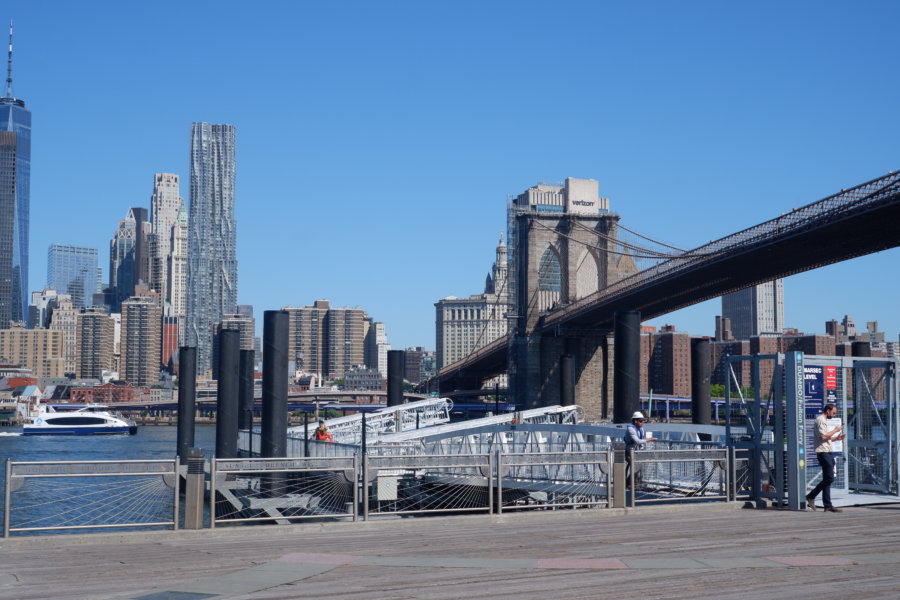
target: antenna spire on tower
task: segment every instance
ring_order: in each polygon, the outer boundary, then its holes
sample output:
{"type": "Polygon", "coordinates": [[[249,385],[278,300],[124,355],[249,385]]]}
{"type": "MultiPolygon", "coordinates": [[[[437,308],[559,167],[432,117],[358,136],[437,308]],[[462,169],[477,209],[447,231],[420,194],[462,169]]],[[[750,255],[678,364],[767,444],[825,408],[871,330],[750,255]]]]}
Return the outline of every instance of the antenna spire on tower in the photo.
{"type": "Polygon", "coordinates": [[[11,89],[12,85],[12,63],[13,41],[13,23],[10,19],[9,41],[8,54],[8,70],[6,82],[7,84],[6,93],[6,97],[11,99],[12,95],[11,89]]]}

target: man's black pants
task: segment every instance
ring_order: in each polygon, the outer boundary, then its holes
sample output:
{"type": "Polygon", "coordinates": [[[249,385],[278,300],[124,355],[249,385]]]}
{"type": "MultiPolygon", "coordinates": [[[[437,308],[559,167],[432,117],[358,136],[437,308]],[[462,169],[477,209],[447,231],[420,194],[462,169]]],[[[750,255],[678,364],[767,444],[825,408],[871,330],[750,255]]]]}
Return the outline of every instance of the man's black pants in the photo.
{"type": "Polygon", "coordinates": [[[830,488],[835,478],[835,460],[834,455],[830,452],[815,453],[822,470],[822,480],[806,497],[814,499],[821,491],[822,495],[822,504],[824,508],[828,508],[832,507],[830,488]]]}

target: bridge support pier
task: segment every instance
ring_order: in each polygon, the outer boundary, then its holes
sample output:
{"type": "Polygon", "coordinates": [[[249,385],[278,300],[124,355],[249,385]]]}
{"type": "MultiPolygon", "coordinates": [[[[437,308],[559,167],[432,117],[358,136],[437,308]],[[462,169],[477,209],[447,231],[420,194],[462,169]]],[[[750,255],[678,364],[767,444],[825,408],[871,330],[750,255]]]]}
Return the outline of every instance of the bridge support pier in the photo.
{"type": "Polygon", "coordinates": [[[532,334],[516,340],[513,349],[517,356],[510,384],[515,391],[516,400],[526,408],[532,408],[567,403],[569,398],[584,409],[586,420],[598,420],[605,417],[608,404],[610,375],[608,371],[607,348],[607,332],[602,330],[572,330],[553,334],[532,334]],[[572,386],[571,392],[564,394],[563,378],[565,369],[571,369],[570,379],[572,386]]]}
{"type": "Polygon", "coordinates": [[[615,337],[614,412],[613,419],[615,423],[630,423],[632,414],[640,408],[640,328],[641,314],[637,311],[617,311],[614,316],[615,337]]]}

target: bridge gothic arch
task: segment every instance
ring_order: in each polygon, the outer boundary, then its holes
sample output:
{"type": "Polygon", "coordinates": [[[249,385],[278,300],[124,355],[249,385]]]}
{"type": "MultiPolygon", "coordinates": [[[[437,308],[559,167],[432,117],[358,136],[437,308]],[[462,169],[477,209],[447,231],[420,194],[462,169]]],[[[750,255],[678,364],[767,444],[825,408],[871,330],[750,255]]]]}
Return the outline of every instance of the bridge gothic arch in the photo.
{"type": "Polygon", "coordinates": [[[579,253],[575,263],[575,278],[574,293],[569,298],[573,301],[585,297],[598,291],[601,284],[600,275],[600,260],[593,249],[584,247],[578,252],[578,248],[574,249],[579,253]]]}
{"type": "Polygon", "coordinates": [[[541,255],[538,271],[537,291],[538,295],[538,311],[550,310],[559,304],[563,287],[563,279],[562,262],[559,251],[553,245],[549,245],[541,255]]]}

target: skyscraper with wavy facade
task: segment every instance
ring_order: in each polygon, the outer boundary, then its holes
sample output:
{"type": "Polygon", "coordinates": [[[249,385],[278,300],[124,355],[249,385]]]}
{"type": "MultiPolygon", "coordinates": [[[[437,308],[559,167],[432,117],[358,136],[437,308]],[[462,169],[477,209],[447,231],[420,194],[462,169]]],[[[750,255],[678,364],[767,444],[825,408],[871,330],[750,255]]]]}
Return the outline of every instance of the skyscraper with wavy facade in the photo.
{"type": "Polygon", "coordinates": [[[31,114],[25,106],[25,102],[12,95],[12,24],[10,24],[10,36],[7,84],[5,97],[0,98],[0,328],[8,327],[10,321],[24,321],[27,314],[29,288],[28,283],[30,188],[31,114]]]}
{"type": "Polygon", "coordinates": [[[199,373],[212,369],[213,328],[225,315],[236,313],[237,289],[236,225],[234,217],[235,185],[235,126],[200,122],[191,124],[190,200],[189,204],[186,317],[186,345],[197,347],[197,368],[199,373]]]}

